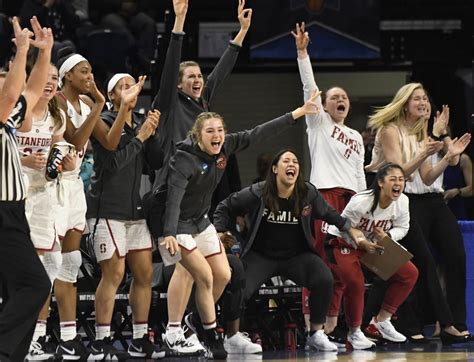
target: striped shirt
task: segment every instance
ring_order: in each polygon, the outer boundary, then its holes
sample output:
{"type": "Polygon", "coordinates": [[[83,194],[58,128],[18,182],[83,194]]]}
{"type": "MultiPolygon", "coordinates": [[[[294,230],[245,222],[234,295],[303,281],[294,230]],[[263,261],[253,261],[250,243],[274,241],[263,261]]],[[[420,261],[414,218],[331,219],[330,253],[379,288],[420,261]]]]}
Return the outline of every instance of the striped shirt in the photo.
{"type": "Polygon", "coordinates": [[[26,195],[26,190],[23,178],[22,170],[16,137],[16,129],[20,127],[25,117],[27,104],[24,97],[20,96],[6,123],[0,122],[0,201],[20,201],[24,199],[26,195]]]}

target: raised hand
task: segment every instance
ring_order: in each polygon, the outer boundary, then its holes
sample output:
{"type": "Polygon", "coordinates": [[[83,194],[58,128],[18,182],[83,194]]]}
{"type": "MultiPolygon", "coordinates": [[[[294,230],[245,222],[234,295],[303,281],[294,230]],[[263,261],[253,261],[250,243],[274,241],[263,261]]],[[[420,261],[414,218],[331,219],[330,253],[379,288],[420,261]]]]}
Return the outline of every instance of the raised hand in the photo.
{"type": "Polygon", "coordinates": [[[186,15],[188,8],[188,0],[173,0],[173,6],[176,17],[182,17],[186,15]]]}
{"type": "Polygon", "coordinates": [[[143,88],[144,83],[146,79],[146,76],[139,76],[139,79],[137,83],[131,87],[127,89],[122,90],[121,97],[122,98],[121,102],[126,105],[129,105],[139,94],[143,88]]]}
{"type": "Polygon", "coordinates": [[[441,141],[435,141],[431,138],[429,136],[425,142],[423,151],[426,157],[430,156],[440,151],[443,147],[444,143],[441,141]]]}
{"type": "Polygon", "coordinates": [[[145,121],[142,125],[136,137],[142,142],[146,141],[151,135],[153,135],[159,123],[159,121],[161,113],[157,110],[150,110],[147,115],[147,117],[145,121]]]}
{"type": "Polygon", "coordinates": [[[14,37],[11,41],[16,45],[17,51],[22,50],[26,51],[29,49],[31,38],[32,38],[34,34],[27,28],[22,29],[19,24],[18,18],[17,17],[13,17],[12,24],[14,32],[14,37]]]}
{"type": "Polygon", "coordinates": [[[298,51],[306,51],[310,40],[308,33],[309,32],[305,32],[305,23],[303,22],[300,24],[296,23],[295,31],[291,31],[291,33],[295,39],[295,41],[296,47],[298,51]]]}
{"type": "Polygon", "coordinates": [[[52,49],[54,43],[54,39],[51,28],[42,28],[36,16],[33,16],[30,21],[35,37],[30,41],[32,45],[41,50],[48,51],[52,49]]]}
{"type": "Polygon", "coordinates": [[[251,24],[252,10],[251,8],[245,9],[244,8],[245,4],[245,0],[239,0],[238,11],[237,16],[238,14],[238,19],[240,24],[241,30],[247,31],[249,28],[251,24]]]}
{"type": "Polygon", "coordinates": [[[470,133],[466,133],[459,138],[455,138],[448,146],[447,153],[448,157],[451,157],[459,155],[463,152],[469,144],[471,140],[471,135],[470,133]]]}
{"type": "Polygon", "coordinates": [[[433,131],[433,135],[438,136],[446,134],[448,131],[447,126],[448,128],[449,120],[449,106],[447,105],[443,105],[442,108],[442,112],[437,111],[436,115],[434,119],[433,131]]]}
{"type": "Polygon", "coordinates": [[[98,88],[95,82],[93,74],[91,74],[90,89],[90,94],[93,98],[95,102],[96,103],[100,103],[104,104],[105,102],[105,98],[98,88]]]}
{"type": "Polygon", "coordinates": [[[311,96],[305,103],[304,105],[298,108],[292,112],[293,119],[297,120],[296,119],[301,117],[305,115],[314,114],[320,113],[320,109],[315,101],[320,95],[322,91],[314,91],[311,96]]]}

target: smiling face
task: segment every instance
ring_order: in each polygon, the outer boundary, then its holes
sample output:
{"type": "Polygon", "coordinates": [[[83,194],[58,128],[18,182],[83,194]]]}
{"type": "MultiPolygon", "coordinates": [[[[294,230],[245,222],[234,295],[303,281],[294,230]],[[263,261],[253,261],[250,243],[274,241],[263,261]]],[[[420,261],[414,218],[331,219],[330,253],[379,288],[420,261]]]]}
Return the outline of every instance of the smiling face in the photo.
{"type": "Polygon", "coordinates": [[[57,91],[59,78],[57,69],[54,65],[50,65],[47,82],[43,90],[43,92],[41,98],[43,98],[49,101],[50,100],[54,97],[57,91]]]}
{"type": "Polygon", "coordinates": [[[182,90],[182,92],[196,100],[200,98],[203,90],[204,82],[200,67],[198,66],[188,66],[183,69],[181,80],[179,84],[178,83],[178,88],[182,90]]]}
{"type": "MultiPolygon", "coordinates": [[[[414,90],[404,107],[406,110],[406,119],[408,120],[415,121],[422,117],[425,117],[429,106],[429,101],[425,91],[421,88],[419,88],[414,90]]],[[[431,108],[428,109],[431,111],[431,108]]]]}
{"type": "Polygon", "coordinates": [[[377,182],[380,188],[380,206],[384,207],[388,206],[391,202],[395,201],[399,198],[403,191],[405,186],[405,177],[402,171],[398,168],[390,168],[382,179],[377,182]]]}
{"type": "Polygon", "coordinates": [[[201,130],[199,136],[198,144],[201,150],[206,153],[210,155],[215,155],[219,154],[221,150],[224,143],[225,137],[225,129],[222,120],[219,118],[212,117],[203,121],[201,130]]]}
{"type": "Polygon", "coordinates": [[[287,151],[281,155],[276,165],[272,165],[272,172],[276,175],[276,179],[277,185],[280,185],[286,188],[291,188],[295,185],[299,175],[300,167],[299,162],[297,157],[293,152],[287,151]]]}
{"type": "Polygon", "coordinates": [[[77,92],[81,94],[85,94],[89,92],[91,87],[92,75],[92,69],[88,61],[81,61],[76,65],[68,72],[65,75],[66,80],[68,80],[73,88],[77,90],[77,92]]]}
{"type": "MultiPolygon", "coordinates": [[[[121,101],[122,97],[122,91],[128,89],[137,83],[134,78],[130,76],[125,76],[119,80],[111,92],[109,92],[109,97],[113,104],[116,109],[120,108],[121,101]]],[[[135,108],[138,98],[138,96],[131,101],[129,108],[131,109],[135,108]]]]}
{"type": "Polygon", "coordinates": [[[326,96],[324,106],[325,111],[329,114],[334,121],[339,124],[343,123],[349,111],[350,106],[350,102],[346,92],[341,88],[337,87],[333,87],[326,92],[326,96]]]}

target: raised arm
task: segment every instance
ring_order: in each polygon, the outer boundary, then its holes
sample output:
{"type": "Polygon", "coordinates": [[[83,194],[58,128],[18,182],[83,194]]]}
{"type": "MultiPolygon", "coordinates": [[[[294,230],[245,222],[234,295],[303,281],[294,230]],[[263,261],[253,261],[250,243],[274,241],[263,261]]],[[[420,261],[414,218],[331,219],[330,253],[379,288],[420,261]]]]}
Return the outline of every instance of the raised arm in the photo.
{"type": "Polygon", "coordinates": [[[241,47],[244,39],[249,29],[251,24],[252,12],[252,8],[244,9],[245,4],[245,0],[239,0],[238,11],[238,18],[240,25],[240,29],[239,31],[232,41],[235,44],[241,47]]]}
{"type": "Polygon", "coordinates": [[[6,123],[9,115],[17,102],[24,84],[26,76],[25,70],[27,55],[30,44],[30,38],[33,34],[27,28],[21,29],[18,18],[14,17],[12,22],[14,33],[14,37],[12,40],[16,46],[16,52],[13,61],[11,62],[9,71],[6,76],[3,87],[0,91],[0,123],[6,123]]]}

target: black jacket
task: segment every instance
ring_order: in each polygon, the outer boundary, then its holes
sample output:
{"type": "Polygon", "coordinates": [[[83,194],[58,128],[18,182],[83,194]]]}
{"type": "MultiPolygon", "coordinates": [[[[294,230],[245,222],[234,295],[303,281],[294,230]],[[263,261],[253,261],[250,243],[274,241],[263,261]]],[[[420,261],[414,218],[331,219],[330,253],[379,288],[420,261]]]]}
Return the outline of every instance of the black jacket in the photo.
{"type": "MultiPolygon", "coordinates": [[[[160,88],[152,104],[152,109],[157,109],[161,112],[160,121],[157,131],[156,136],[159,140],[164,153],[164,162],[166,164],[176,151],[176,143],[184,140],[194,123],[197,115],[210,109],[210,103],[218,87],[222,82],[230,73],[236,62],[241,47],[232,43],[230,43],[213,70],[206,79],[200,100],[197,101],[185,94],[178,89],[179,67],[181,60],[181,51],[184,33],[172,33],[160,82],[160,88]]],[[[163,177],[157,177],[155,188],[163,181],[163,177]]]]}
{"type": "MultiPolygon", "coordinates": [[[[144,120],[145,116],[134,112],[132,116],[132,128],[127,123],[123,128],[119,144],[114,152],[106,149],[93,136],[91,139],[94,157],[94,173],[91,179],[91,185],[86,195],[88,208],[87,213],[87,218],[93,218],[97,217],[118,220],[133,220],[144,219],[142,207],[142,202],[139,192],[142,174],[148,158],[152,159],[148,163],[154,162],[154,167],[159,167],[162,162],[163,154],[157,144],[148,139],[143,145],[136,137],[137,131],[144,120]],[[145,152],[149,142],[154,144],[153,150],[145,152]]],[[[100,116],[111,127],[118,113],[113,111],[104,111],[100,116]]]]}
{"type": "MultiPolygon", "coordinates": [[[[214,214],[214,224],[217,230],[222,232],[227,230],[227,226],[231,217],[240,216],[248,214],[250,222],[248,240],[241,247],[241,257],[245,256],[252,247],[254,241],[258,231],[265,207],[262,196],[264,181],[250,186],[242,190],[231,195],[219,204],[214,214]]],[[[343,217],[330,206],[326,202],[314,185],[306,181],[308,189],[308,193],[304,201],[304,205],[300,215],[301,222],[303,230],[309,249],[315,253],[318,251],[313,247],[314,231],[314,221],[320,219],[339,228],[341,230],[346,231],[350,229],[351,225],[350,220],[343,217]]]]}
{"type": "Polygon", "coordinates": [[[174,236],[178,234],[197,234],[211,224],[207,214],[210,208],[212,195],[224,172],[228,155],[248,148],[253,143],[261,142],[282,132],[295,122],[290,112],[285,115],[260,125],[251,130],[228,134],[226,135],[224,144],[220,154],[216,156],[211,156],[201,151],[197,145],[189,138],[178,144],[176,154],[170,159],[167,182],[168,189],[166,203],[166,209],[164,219],[164,236],[174,236]]]}

